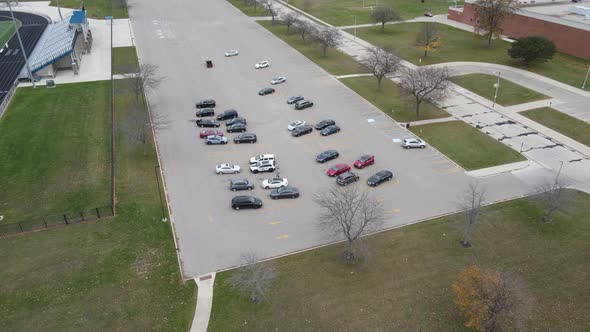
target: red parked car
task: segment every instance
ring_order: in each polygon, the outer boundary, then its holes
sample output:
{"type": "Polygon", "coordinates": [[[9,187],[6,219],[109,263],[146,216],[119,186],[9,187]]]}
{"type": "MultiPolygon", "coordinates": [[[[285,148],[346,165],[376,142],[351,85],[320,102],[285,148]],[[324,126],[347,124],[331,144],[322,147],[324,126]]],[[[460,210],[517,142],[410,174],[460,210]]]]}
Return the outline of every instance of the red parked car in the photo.
{"type": "Polygon", "coordinates": [[[375,160],[375,157],[372,155],[363,155],[354,162],[354,167],[358,169],[361,169],[367,166],[374,164],[375,160]]]}
{"type": "Polygon", "coordinates": [[[345,164],[336,164],[328,169],[326,173],[328,176],[333,177],[341,174],[351,170],[351,168],[349,165],[345,164]]]}
{"type": "Polygon", "coordinates": [[[223,132],[217,130],[211,129],[208,129],[201,131],[199,135],[201,139],[202,138],[206,138],[206,137],[211,135],[224,136],[223,132]]]}

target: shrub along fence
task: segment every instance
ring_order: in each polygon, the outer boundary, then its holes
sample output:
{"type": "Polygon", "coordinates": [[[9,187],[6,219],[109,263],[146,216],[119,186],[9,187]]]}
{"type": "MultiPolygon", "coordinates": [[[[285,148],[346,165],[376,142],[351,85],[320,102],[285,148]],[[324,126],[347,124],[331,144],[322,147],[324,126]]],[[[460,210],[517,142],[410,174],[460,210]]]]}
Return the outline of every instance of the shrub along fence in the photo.
{"type": "Polygon", "coordinates": [[[0,224],[0,236],[4,236],[33,231],[65,226],[82,222],[93,221],[103,218],[112,216],[113,214],[112,206],[110,205],[73,213],[68,213],[57,215],[46,216],[41,218],[6,224],[0,224]]]}

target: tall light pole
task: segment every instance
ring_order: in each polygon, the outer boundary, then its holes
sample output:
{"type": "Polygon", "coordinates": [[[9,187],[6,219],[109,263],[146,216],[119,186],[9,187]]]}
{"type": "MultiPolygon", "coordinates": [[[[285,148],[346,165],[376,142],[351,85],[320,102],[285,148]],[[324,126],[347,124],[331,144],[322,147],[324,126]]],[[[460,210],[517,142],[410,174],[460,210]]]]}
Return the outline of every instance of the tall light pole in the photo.
{"type": "Polygon", "coordinates": [[[357,29],[356,25],[357,25],[356,15],[352,16],[354,17],[354,31],[355,41],[356,39],[357,33],[357,29]]]}
{"type": "Polygon", "coordinates": [[[495,90],[494,98],[493,103],[492,109],[493,107],[494,109],[496,102],[500,85],[500,76],[501,74],[498,70],[497,75],[497,83],[494,84],[495,90]]]}
{"type": "Polygon", "coordinates": [[[62,15],[60,6],[59,1],[60,0],[56,0],[56,4],[57,4],[58,11],[60,18],[60,20],[63,20],[63,16],[62,15]]]}
{"type": "Polygon", "coordinates": [[[585,77],[582,87],[582,89],[585,89],[585,86],[589,76],[590,72],[590,65],[588,65],[588,70],[585,77]]]}
{"type": "Polygon", "coordinates": [[[19,42],[20,48],[24,58],[29,77],[32,83],[33,88],[36,88],[35,84],[31,70],[29,65],[28,58],[25,52],[20,35],[18,25],[14,16],[11,5],[9,0],[5,0],[9,8],[9,10],[11,14],[12,20],[15,26],[16,35],[19,42]]]}

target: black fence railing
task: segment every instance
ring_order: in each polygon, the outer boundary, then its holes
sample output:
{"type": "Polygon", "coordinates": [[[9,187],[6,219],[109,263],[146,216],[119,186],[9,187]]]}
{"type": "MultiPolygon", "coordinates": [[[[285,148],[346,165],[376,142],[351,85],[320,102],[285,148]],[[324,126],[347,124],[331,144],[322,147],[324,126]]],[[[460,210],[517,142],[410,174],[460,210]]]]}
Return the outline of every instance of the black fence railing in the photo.
{"type": "Polygon", "coordinates": [[[35,219],[21,221],[16,223],[0,224],[0,236],[3,236],[57,227],[65,226],[82,222],[97,220],[103,218],[113,216],[113,211],[111,206],[105,206],[74,213],[67,213],[59,215],[53,215],[35,219]]]}

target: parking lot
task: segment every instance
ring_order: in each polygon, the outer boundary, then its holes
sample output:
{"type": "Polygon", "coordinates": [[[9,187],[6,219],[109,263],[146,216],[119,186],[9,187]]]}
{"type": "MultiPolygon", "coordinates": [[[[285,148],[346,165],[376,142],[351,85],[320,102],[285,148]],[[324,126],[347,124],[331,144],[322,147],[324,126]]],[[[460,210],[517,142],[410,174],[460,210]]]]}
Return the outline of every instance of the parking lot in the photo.
{"type": "MultiPolygon", "coordinates": [[[[157,138],[185,276],[190,277],[234,266],[239,263],[240,253],[253,250],[263,258],[290,253],[329,242],[316,227],[318,210],[312,200],[313,195],[333,185],[335,180],[325,175],[325,170],[333,164],[343,162],[350,165],[363,154],[370,153],[376,156],[376,164],[359,171],[360,181],[352,185],[368,188],[366,181],[370,175],[385,168],[394,172],[395,180],[370,190],[382,200],[390,217],[385,227],[391,227],[458,210],[456,200],[471,180],[461,169],[431,148],[404,151],[394,140],[412,135],[320,68],[224,1],[198,1],[183,3],[182,10],[169,10],[166,3],[134,0],[130,2],[130,12],[141,62],[157,64],[167,79],[158,91],[150,97],[150,102],[170,119],[169,128],[158,133],[157,138]],[[195,123],[195,101],[211,97],[217,101],[216,113],[233,107],[248,120],[248,132],[257,133],[258,143],[205,146],[195,123]],[[247,159],[260,153],[271,153],[275,155],[280,174],[301,191],[301,198],[275,201],[268,198],[269,190],[260,189],[262,179],[271,177],[271,173],[250,174],[247,159]],[[262,198],[264,205],[260,210],[233,211],[229,203],[236,193],[229,191],[229,180],[242,177],[254,180],[257,186],[252,192],[242,192],[262,198]],[[317,131],[301,137],[291,137],[286,128],[292,120],[303,120],[313,125],[323,119],[333,119],[343,129],[339,133],[322,138],[317,131]],[[286,104],[286,98],[300,93],[315,103],[314,107],[299,111],[286,104]],[[215,175],[215,164],[226,163],[240,164],[243,173],[236,175],[215,175]],[[256,94],[261,88],[270,86],[271,77],[285,75],[288,82],[276,86],[276,93],[265,96],[256,94]],[[340,151],[340,158],[325,164],[316,164],[314,157],[328,148],[340,151]],[[254,70],[254,64],[262,59],[270,61],[270,68],[254,70]],[[239,49],[240,56],[225,58],[223,53],[231,49],[239,49]],[[206,68],[205,60],[213,60],[214,68],[206,68]]],[[[482,179],[487,189],[489,202],[526,194],[532,187],[511,173],[482,179]]]]}

